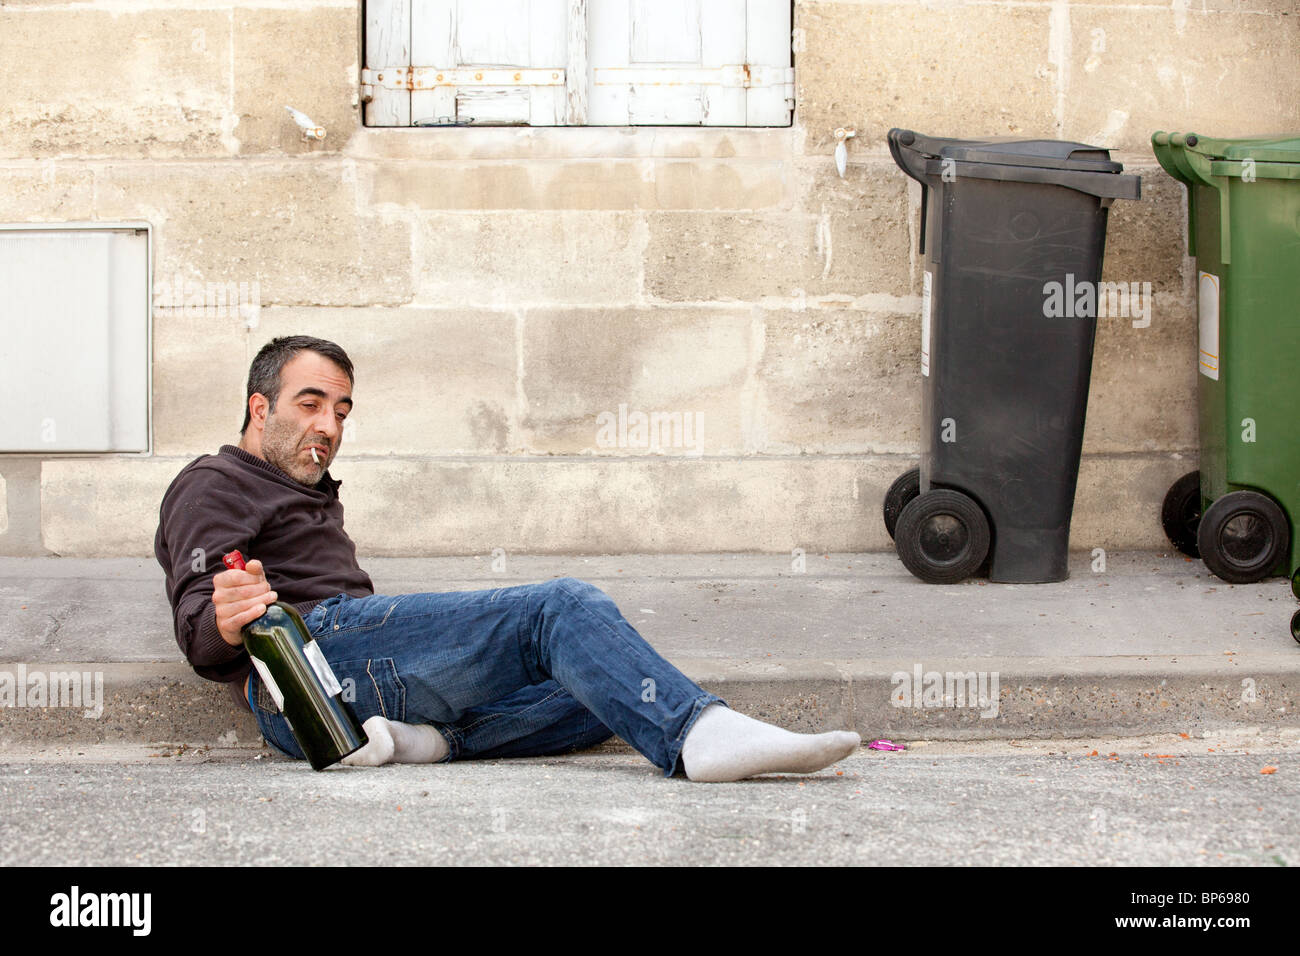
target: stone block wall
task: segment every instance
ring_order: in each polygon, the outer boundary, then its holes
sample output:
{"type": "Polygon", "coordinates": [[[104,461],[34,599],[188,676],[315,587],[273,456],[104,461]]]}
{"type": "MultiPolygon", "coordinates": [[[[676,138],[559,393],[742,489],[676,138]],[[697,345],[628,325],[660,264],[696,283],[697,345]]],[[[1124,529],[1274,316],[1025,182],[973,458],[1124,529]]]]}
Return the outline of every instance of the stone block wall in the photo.
{"type": "Polygon", "coordinates": [[[1196,465],[1196,300],[1182,189],[1154,163],[1148,137],[1159,128],[1226,136],[1300,129],[1300,4],[1286,0],[800,0],[794,5],[797,112],[789,129],[559,128],[365,129],[358,100],[362,16],[357,0],[38,2],[0,4],[0,72],[6,93],[0,136],[0,222],[148,220],[155,230],[155,291],[210,284],[255,287],[260,311],[196,315],[155,303],[152,456],[0,456],[0,554],[149,555],[161,492],[186,461],[238,439],[248,361],[271,336],[304,332],[341,342],[357,363],[356,405],[334,474],[344,479],[349,529],[364,554],[583,552],[871,550],[890,546],[878,512],[885,487],[912,462],[921,441],[919,190],[890,160],[884,134],[893,125],[937,135],[1066,138],[1104,145],[1143,181],[1143,201],[1114,204],[1103,279],[1152,284],[1150,325],[1113,317],[1100,321],[1072,546],[1164,548],[1158,506],[1171,481],[1196,465]],[[600,425],[639,411],[693,423],[689,439],[645,448],[600,425]],[[282,107],[290,103],[327,129],[324,141],[305,141],[282,107]],[[843,180],[832,163],[834,128],[856,126],[843,180]]]}

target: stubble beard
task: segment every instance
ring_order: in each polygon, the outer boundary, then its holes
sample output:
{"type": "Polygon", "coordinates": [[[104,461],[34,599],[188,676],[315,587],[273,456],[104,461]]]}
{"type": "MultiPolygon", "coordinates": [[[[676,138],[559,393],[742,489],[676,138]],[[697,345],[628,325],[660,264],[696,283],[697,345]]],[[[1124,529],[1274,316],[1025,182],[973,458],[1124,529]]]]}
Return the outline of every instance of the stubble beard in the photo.
{"type": "Polygon", "coordinates": [[[313,463],[301,464],[298,458],[299,448],[299,436],[293,424],[270,412],[264,428],[262,439],[262,454],[265,459],[301,484],[311,487],[317,485],[328,467],[329,462],[324,460],[318,465],[313,463]]]}

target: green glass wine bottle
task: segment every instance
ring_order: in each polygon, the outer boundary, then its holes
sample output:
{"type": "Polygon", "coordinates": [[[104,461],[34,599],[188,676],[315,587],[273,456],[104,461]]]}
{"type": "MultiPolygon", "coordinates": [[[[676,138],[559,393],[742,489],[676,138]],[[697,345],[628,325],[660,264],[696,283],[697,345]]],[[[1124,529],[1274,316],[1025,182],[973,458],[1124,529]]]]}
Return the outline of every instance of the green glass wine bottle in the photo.
{"type": "MultiPolygon", "coordinates": [[[[368,743],[368,737],[352,709],[342,696],[342,687],[296,609],[278,600],[269,607],[264,615],[243,627],[244,645],[261,679],[286,719],[297,742],[314,770],[319,771],[339,761],[368,743]]],[[[229,568],[244,569],[246,563],[238,550],[225,554],[222,562],[229,568]]]]}

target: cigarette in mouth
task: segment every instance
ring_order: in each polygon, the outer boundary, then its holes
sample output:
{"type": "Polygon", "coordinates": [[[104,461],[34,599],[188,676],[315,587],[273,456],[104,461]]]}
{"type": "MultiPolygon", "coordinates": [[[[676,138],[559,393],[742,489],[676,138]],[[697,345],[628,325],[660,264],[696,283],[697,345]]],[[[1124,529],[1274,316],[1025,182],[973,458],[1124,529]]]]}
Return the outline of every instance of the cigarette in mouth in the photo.
{"type": "Polygon", "coordinates": [[[318,465],[320,464],[320,459],[316,448],[313,446],[310,450],[314,462],[318,465]]]}

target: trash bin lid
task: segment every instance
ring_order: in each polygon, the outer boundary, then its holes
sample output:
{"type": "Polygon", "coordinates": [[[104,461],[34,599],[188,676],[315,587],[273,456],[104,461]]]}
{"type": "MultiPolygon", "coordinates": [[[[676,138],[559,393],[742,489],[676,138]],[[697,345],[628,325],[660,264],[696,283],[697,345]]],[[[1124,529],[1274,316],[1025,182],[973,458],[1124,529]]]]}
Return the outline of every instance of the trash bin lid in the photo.
{"type": "MultiPolygon", "coordinates": [[[[1252,182],[1257,178],[1300,184],[1300,134],[1278,134],[1229,139],[1219,139],[1194,133],[1156,131],[1151,138],[1153,152],[1164,170],[1190,187],[1205,187],[1218,191],[1219,241],[1219,261],[1225,265],[1231,262],[1231,238],[1233,217],[1228,197],[1231,184],[1236,181],[1252,182]]],[[[1196,217],[1194,207],[1188,221],[1188,255],[1197,256],[1196,217]]],[[[1197,202],[1195,190],[1189,188],[1188,197],[1189,208],[1197,202]]]]}
{"type": "Polygon", "coordinates": [[[1185,147],[1213,159],[1241,160],[1252,159],[1256,162],[1275,162],[1300,163],[1300,134],[1278,134],[1229,139],[1216,139],[1190,133],[1185,135],[1185,147]]]}
{"type": "Polygon", "coordinates": [[[899,145],[938,159],[948,159],[970,163],[1112,173],[1122,173],[1123,164],[1111,161],[1108,149],[1071,141],[1033,139],[995,138],[976,140],[930,137],[910,131],[900,131],[899,145]]]}

